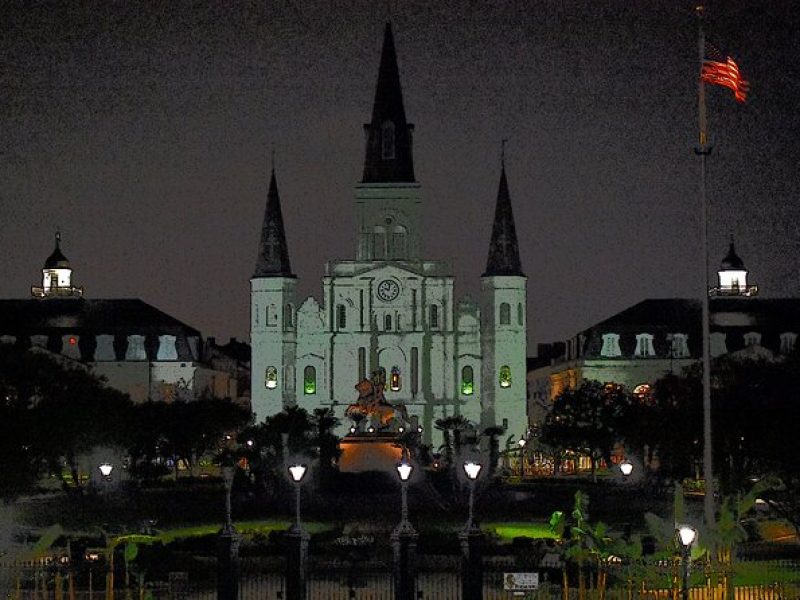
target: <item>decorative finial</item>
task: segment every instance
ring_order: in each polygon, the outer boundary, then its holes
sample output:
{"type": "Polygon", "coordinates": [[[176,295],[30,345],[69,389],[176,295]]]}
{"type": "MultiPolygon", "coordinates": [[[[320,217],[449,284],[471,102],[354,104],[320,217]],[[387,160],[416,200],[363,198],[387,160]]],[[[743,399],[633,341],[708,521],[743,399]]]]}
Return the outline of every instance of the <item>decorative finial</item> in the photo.
{"type": "Polygon", "coordinates": [[[60,244],[61,238],[60,228],[56,228],[55,238],[56,248],[60,248],[60,244]]]}
{"type": "Polygon", "coordinates": [[[271,169],[273,173],[275,169],[275,149],[274,144],[272,144],[271,149],[271,169]]]}
{"type": "Polygon", "coordinates": [[[504,170],[505,162],[505,148],[507,141],[508,143],[508,138],[502,138],[501,141],[501,166],[504,170]]]}

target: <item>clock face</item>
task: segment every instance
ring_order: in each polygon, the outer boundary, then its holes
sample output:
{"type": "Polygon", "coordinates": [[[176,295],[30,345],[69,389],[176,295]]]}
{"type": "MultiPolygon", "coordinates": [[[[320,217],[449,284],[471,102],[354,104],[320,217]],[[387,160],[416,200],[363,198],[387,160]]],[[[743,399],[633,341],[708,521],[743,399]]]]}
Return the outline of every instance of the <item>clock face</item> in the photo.
{"type": "Polygon", "coordinates": [[[392,301],[399,295],[400,289],[398,284],[392,280],[384,280],[378,284],[377,290],[377,294],[380,299],[387,302],[392,301]]]}

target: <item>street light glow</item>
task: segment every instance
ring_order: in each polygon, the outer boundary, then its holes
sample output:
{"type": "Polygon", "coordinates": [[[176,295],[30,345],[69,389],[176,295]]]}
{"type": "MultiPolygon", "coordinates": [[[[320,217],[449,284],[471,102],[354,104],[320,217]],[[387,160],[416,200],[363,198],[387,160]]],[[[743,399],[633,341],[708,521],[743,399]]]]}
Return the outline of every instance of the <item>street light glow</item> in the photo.
{"type": "Polygon", "coordinates": [[[681,543],[685,547],[691,546],[695,539],[698,532],[692,527],[688,525],[683,525],[679,527],[678,532],[681,543]]]}
{"type": "Polygon", "coordinates": [[[294,482],[299,483],[303,478],[307,470],[306,465],[296,464],[289,467],[287,467],[294,482]]]}
{"type": "Polygon", "coordinates": [[[103,463],[98,466],[102,476],[106,478],[110,476],[114,468],[112,464],[108,463],[103,463]]]}
{"type": "Polygon", "coordinates": [[[519,444],[520,448],[524,448],[527,442],[526,441],[524,438],[521,438],[518,442],[518,446],[519,444]]]}
{"type": "Polygon", "coordinates": [[[412,472],[414,467],[410,464],[404,461],[395,466],[400,477],[403,482],[408,481],[412,472]]]}
{"type": "Polygon", "coordinates": [[[633,465],[630,461],[626,460],[619,464],[619,468],[623,476],[627,477],[632,473],[633,469],[633,465]]]}
{"type": "Polygon", "coordinates": [[[463,466],[465,472],[468,478],[473,481],[477,479],[482,468],[482,465],[476,462],[472,461],[466,461],[463,466]]]}

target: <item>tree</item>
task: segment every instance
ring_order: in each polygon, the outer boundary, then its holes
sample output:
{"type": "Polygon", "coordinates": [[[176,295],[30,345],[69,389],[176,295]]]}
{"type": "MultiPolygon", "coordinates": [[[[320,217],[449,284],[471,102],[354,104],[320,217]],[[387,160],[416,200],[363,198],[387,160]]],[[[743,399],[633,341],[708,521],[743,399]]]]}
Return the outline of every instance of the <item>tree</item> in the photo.
{"type": "Polygon", "coordinates": [[[583,380],[578,388],[565,390],[557,396],[542,428],[542,442],[556,448],[565,448],[588,456],[591,460],[592,476],[596,478],[596,468],[600,459],[605,459],[607,464],[611,465],[611,453],[616,442],[621,439],[620,420],[631,401],[631,396],[623,387],[612,383],[604,384],[597,381],[583,380]]]}
{"type": "Polygon", "coordinates": [[[649,394],[634,398],[627,405],[618,421],[619,430],[627,450],[640,455],[644,464],[651,465],[658,461],[658,474],[661,478],[679,480],[692,475],[694,466],[700,459],[702,451],[702,390],[699,368],[690,368],[683,376],[669,374],[658,380],[649,394]]]}
{"type": "Polygon", "coordinates": [[[0,398],[2,403],[0,433],[0,459],[4,475],[3,493],[9,496],[20,493],[34,484],[43,468],[60,477],[65,464],[77,489],[82,489],[80,461],[97,446],[123,448],[129,439],[132,405],[128,396],[107,386],[82,365],[68,366],[45,352],[33,349],[28,350],[16,345],[0,344],[0,398]]]}

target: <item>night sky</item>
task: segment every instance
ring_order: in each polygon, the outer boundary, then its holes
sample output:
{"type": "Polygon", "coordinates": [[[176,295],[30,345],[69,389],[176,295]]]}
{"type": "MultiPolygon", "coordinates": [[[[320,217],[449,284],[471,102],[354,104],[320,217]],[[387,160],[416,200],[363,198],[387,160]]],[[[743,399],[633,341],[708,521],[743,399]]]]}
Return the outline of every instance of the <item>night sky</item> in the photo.
{"type": "MultiPolygon", "coordinates": [[[[355,256],[353,185],[362,177],[365,123],[371,114],[384,22],[391,13],[408,118],[415,124],[415,171],[425,194],[425,256],[452,262],[457,295],[476,294],[485,264],[499,174],[500,139],[508,138],[506,164],[528,290],[529,343],[559,340],[646,297],[698,296],[702,287],[699,233],[698,160],[694,154],[697,114],[697,28],[692,3],[673,0],[493,2],[418,1],[388,2],[32,2],[17,0],[0,5],[0,208],[2,268],[0,298],[26,297],[51,249],[56,226],[63,231],[63,250],[75,269],[74,279],[91,298],[140,297],[211,336],[248,338],[249,291],[267,193],[271,148],[274,153],[293,270],[300,276],[299,294],[320,296],[324,261],[355,256]]],[[[799,11],[790,1],[740,0],[707,4],[709,38],[736,58],[752,89],[747,105],[738,105],[728,89],[708,88],[710,130],[715,146],[709,169],[711,269],[726,253],[729,233],[764,296],[800,296],[800,124],[799,11]]]]}

